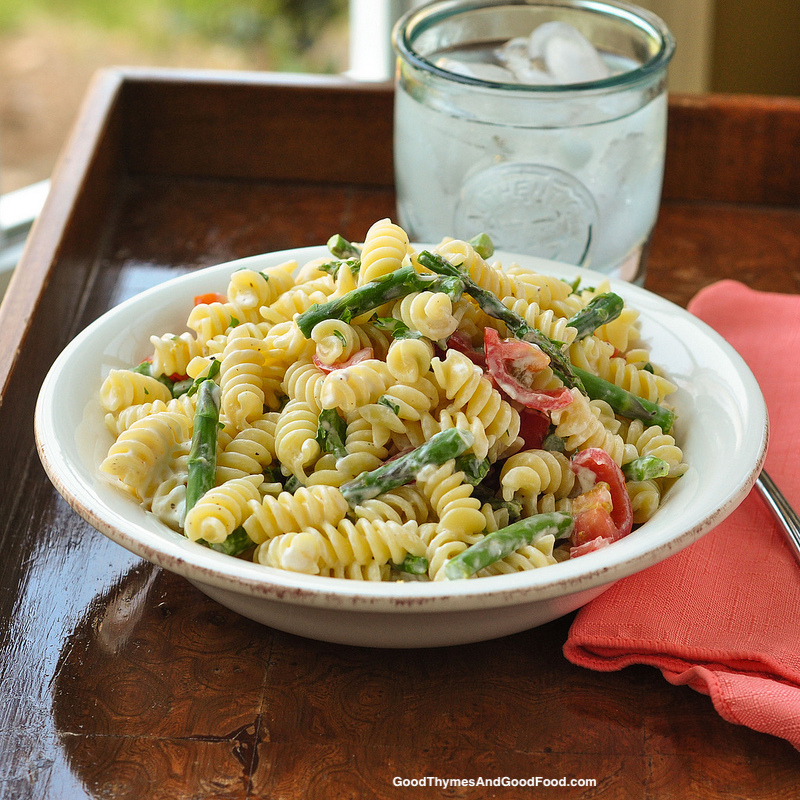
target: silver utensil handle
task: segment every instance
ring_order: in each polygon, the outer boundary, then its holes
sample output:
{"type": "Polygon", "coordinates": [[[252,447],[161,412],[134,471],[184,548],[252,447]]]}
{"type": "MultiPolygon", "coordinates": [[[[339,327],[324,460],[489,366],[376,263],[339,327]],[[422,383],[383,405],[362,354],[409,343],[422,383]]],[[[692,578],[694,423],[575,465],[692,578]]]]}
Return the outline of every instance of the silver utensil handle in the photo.
{"type": "Polygon", "coordinates": [[[780,523],[793,554],[800,564],[800,517],[767,473],[763,469],[756,481],[756,485],[776,518],[780,523]]]}

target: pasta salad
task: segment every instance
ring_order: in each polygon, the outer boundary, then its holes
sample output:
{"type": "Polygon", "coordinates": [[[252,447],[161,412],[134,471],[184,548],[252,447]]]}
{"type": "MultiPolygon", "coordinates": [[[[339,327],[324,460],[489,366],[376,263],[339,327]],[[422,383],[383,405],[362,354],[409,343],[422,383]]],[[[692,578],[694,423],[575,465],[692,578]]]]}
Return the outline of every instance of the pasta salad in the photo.
{"type": "Polygon", "coordinates": [[[330,255],[301,265],[291,261],[259,271],[243,268],[232,273],[225,295],[201,295],[187,312],[186,332],[151,335],[152,351],[129,369],[112,369],[99,390],[106,423],[115,439],[99,470],[167,525],[202,545],[270,567],[317,575],[360,580],[457,580],[545,567],[609,545],[654,515],[666,490],[688,467],[671,431],[675,416],[667,398],[677,387],[653,364],[639,335],[638,314],[604,283],[590,288],[494,261],[492,243],[483,235],[469,241],[447,238],[434,248],[415,250],[403,228],[384,218],[373,224],[360,245],[334,235],[328,243],[330,255]]]}

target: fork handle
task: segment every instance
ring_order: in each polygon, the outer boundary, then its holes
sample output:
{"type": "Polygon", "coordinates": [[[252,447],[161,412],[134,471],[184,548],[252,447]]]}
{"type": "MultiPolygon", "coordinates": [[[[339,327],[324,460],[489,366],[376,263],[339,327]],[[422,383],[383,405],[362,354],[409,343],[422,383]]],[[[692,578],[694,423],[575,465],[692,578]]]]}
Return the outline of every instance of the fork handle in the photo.
{"type": "Polygon", "coordinates": [[[764,469],[763,470],[756,481],[756,485],[776,518],[780,523],[792,552],[800,565],[800,517],[764,469]]]}

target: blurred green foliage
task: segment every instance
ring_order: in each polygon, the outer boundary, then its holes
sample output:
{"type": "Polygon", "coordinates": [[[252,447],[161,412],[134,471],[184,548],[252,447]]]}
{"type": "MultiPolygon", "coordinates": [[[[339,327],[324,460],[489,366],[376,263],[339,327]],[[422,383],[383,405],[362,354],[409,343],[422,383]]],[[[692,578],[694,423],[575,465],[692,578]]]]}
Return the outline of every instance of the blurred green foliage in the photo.
{"type": "Polygon", "coordinates": [[[180,37],[191,37],[211,43],[215,42],[244,50],[268,50],[279,69],[304,69],[303,55],[327,26],[345,22],[349,0],[0,0],[0,32],[10,31],[27,23],[37,16],[47,15],[51,19],[82,23],[109,30],[124,30],[152,47],[169,47],[170,43],[180,37]]]}

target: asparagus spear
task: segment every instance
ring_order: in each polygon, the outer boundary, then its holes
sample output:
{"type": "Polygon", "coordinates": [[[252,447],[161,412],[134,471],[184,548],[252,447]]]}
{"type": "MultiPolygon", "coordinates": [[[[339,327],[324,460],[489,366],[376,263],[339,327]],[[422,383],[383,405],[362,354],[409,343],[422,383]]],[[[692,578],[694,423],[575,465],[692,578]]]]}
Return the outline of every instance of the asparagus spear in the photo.
{"type": "Polygon", "coordinates": [[[188,392],[191,388],[194,382],[190,377],[176,382],[172,386],[172,393],[175,398],[179,397],[188,392]]]}
{"type": "Polygon", "coordinates": [[[594,332],[599,327],[617,318],[620,314],[624,307],[624,301],[620,296],[611,292],[596,295],[587,305],[587,306],[568,320],[567,325],[578,330],[577,339],[582,339],[594,332]]]}
{"type": "Polygon", "coordinates": [[[473,490],[472,496],[479,500],[482,505],[488,503],[494,511],[504,509],[508,512],[510,522],[515,522],[521,518],[522,514],[522,505],[520,501],[516,500],[506,501],[495,496],[490,489],[481,484],[477,484],[473,490]]]}
{"type": "Polygon", "coordinates": [[[670,468],[669,464],[664,460],[655,456],[650,455],[637,458],[627,463],[622,466],[622,471],[625,478],[630,481],[643,481],[668,476],[670,468]]]}
{"type": "Polygon", "coordinates": [[[573,527],[573,518],[569,515],[556,512],[528,517],[488,535],[454,557],[445,566],[445,576],[452,580],[470,577],[480,570],[506,557],[520,548],[531,543],[538,536],[551,533],[558,538],[570,535],[573,527]]]}
{"type": "Polygon", "coordinates": [[[207,371],[196,378],[192,385],[186,393],[188,396],[192,396],[198,391],[201,384],[205,381],[215,379],[219,373],[221,368],[221,359],[213,358],[212,359],[207,371]]]}
{"type": "Polygon", "coordinates": [[[414,556],[407,553],[404,559],[400,564],[395,565],[397,570],[415,575],[426,575],[429,565],[428,559],[422,556],[414,556]]]}
{"type": "Polygon", "coordinates": [[[236,556],[243,552],[255,544],[249,536],[244,528],[240,526],[233,531],[222,543],[208,543],[201,539],[198,543],[205,544],[211,549],[229,555],[236,556]]]}
{"type": "Polygon", "coordinates": [[[315,304],[307,311],[299,315],[296,319],[298,326],[306,338],[310,338],[312,330],[317,323],[327,319],[338,319],[348,322],[353,318],[379,307],[386,302],[409,294],[416,291],[445,292],[454,299],[459,299],[463,291],[464,283],[460,274],[454,277],[444,278],[417,273],[413,266],[409,265],[384,275],[349,292],[337,299],[323,304],[315,304]]]}
{"type": "Polygon", "coordinates": [[[488,458],[480,459],[472,453],[465,453],[456,459],[456,470],[464,472],[465,478],[465,482],[474,486],[480,483],[487,474],[491,466],[488,458]]]}
{"type": "Polygon", "coordinates": [[[462,454],[474,443],[474,437],[470,431],[452,428],[437,433],[427,442],[369,472],[365,472],[341,486],[341,491],[350,506],[354,507],[367,500],[415,480],[420,470],[429,465],[440,465],[462,454]]]}
{"type": "Polygon", "coordinates": [[[344,442],[346,434],[346,423],[335,409],[323,409],[319,415],[316,439],[322,449],[326,452],[331,453],[338,459],[348,455],[344,442]]]}
{"type": "MultiPolygon", "coordinates": [[[[588,395],[593,399],[606,400],[618,414],[658,425],[666,433],[671,429],[675,416],[673,412],[648,400],[639,397],[599,377],[573,366],[573,370],[581,380],[588,395]]],[[[593,332],[598,327],[616,318],[621,312],[625,303],[618,295],[609,292],[597,296],[580,312],[571,318],[567,324],[578,330],[578,338],[583,338],[593,332]]]]}
{"type": "Polygon", "coordinates": [[[494,252],[494,245],[489,235],[484,232],[477,235],[469,240],[468,242],[478,254],[484,259],[490,258],[494,252]]]}
{"type": "Polygon", "coordinates": [[[188,512],[205,492],[214,486],[216,462],[217,436],[220,406],[220,387],[212,380],[206,379],[199,384],[197,405],[194,420],[193,438],[188,460],[188,475],[185,512],[188,512]]]}
{"type": "Polygon", "coordinates": [[[675,417],[674,412],[649,400],[640,397],[612,383],[579,368],[573,367],[576,374],[580,378],[589,397],[593,399],[603,400],[609,403],[616,413],[630,419],[638,419],[650,424],[658,425],[665,434],[671,430],[675,417]]]}
{"type": "Polygon", "coordinates": [[[356,245],[350,242],[339,234],[335,234],[327,241],[327,246],[332,255],[339,259],[357,258],[361,258],[361,249],[356,245]]]}
{"type": "Polygon", "coordinates": [[[464,283],[464,288],[478,303],[486,314],[504,322],[511,333],[520,339],[534,343],[550,358],[552,367],[567,386],[580,388],[580,381],[576,376],[568,359],[558,346],[540,332],[527,324],[524,319],[507,307],[491,292],[481,287],[457,267],[438,254],[422,251],[418,257],[419,263],[438,274],[461,278],[464,283]]]}

